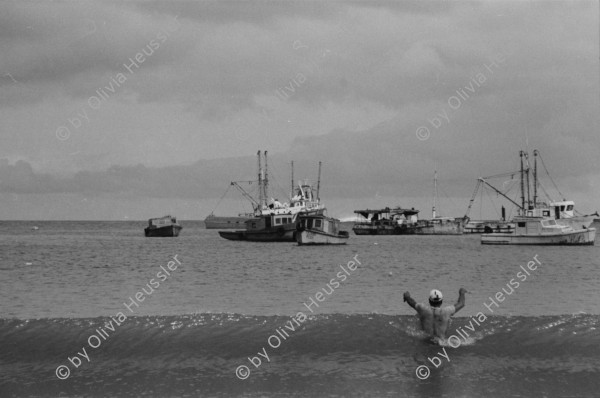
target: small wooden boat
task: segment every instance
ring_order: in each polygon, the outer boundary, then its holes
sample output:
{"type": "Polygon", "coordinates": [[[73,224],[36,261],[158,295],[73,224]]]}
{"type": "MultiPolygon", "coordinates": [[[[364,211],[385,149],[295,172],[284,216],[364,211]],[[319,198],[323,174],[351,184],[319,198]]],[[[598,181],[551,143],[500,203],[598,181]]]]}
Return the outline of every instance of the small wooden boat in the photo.
{"type": "Polygon", "coordinates": [[[350,234],[346,231],[340,231],[339,226],[340,220],[328,217],[323,214],[313,214],[311,215],[301,215],[296,238],[298,245],[337,245],[346,244],[350,234]]]}
{"type": "Polygon", "coordinates": [[[149,225],[144,230],[146,237],[177,237],[179,234],[182,228],[177,222],[176,218],[169,215],[162,217],[149,219],[149,225]]]}
{"type": "Polygon", "coordinates": [[[596,228],[590,228],[574,229],[569,226],[559,224],[556,220],[552,218],[519,216],[512,219],[516,229],[511,233],[498,233],[482,234],[481,243],[486,244],[509,245],[594,245],[596,228]]]}

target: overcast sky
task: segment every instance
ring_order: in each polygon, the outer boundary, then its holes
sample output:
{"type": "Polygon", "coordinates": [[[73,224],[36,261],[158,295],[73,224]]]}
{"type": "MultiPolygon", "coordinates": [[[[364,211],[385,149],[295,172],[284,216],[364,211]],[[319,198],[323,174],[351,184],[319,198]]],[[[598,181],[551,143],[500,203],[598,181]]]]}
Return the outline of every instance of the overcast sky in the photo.
{"type": "MultiPolygon", "coordinates": [[[[281,199],[289,189],[289,161],[296,161],[296,177],[316,178],[318,160],[324,161],[321,198],[333,216],[348,217],[358,208],[401,205],[431,212],[433,170],[439,173],[439,208],[447,216],[463,216],[477,178],[518,169],[518,151],[539,149],[560,190],[585,214],[600,209],[599,60],[599,3],[588,1],[418,1],[388,2],[269,2],[265,1],[135,2],[1,2],[0,12],[0,219],[144,219],[171,213],[185,219],[202,219],[213,210],[231,181],[255,178],[257,150],[268,150],[276,195],[281,199]]],[[[241,198],[231,190],[214,212],[227,215],[243,210],[241,198]]],[[[503,203],[496,195],[484,194],[489,199],[471,216],[493,216],[490,202],[503,203]]],[[[554,199],[560,198],[548,180],[542,182],[554,199]]],[[[505,178],[496,183],[509,189],[514,183],[505,178]]]]}

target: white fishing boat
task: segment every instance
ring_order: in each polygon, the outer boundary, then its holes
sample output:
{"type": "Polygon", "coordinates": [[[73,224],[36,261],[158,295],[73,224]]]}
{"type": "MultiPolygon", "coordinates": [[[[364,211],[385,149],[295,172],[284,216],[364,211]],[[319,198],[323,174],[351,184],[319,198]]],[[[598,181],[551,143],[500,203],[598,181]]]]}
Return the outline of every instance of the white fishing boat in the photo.
{"type": "Polygon", "coordinates": [[[346,231],[339,231],[340,220],[334,218],[328,217],[323,214],[312,214],[310,215],[301,215],[296,238],[298,245],[337,245],[346,244],[350,234],[346,231]]]}
{"type": "Polygon", "coordinates": [[[509,245],[594,245],[596,228],[590,228],[574,229],[570,226],[558,224],[554,218],[520,216],[513,219],[515,226],[515,230],[510,233],[494,233],[482,234],[481,243],[484,244],[509,245]]]}
{"type": "Polygon", "coordinates": [[[515,206],[519,216],[551,218],[559,225],[570,227],[574,230],[586,229],[590,227],[598,213],[583,215],[576,211],[574,201],[568,200],[552,200],[547,191],[542,185],[538,177],[538,156],[547,176],[558,193],[563,196],[548,171],[538,150],[534,150],[534,164],[531,168],[528,152],[519,151],[521,166],[520,171],[514,171],[487,177],[479,178],[464,218],[466,220],[465,233],[512,233],[515,229],[514,222],[508,220],[506,216],[506,209],[502,205],[501,220],[470,220],[469,215],[472,206],[479,192],[483,193],[483,188],[490,188],[497,194],[505,198],[515,206]],[[520,203],[506,194],[516,182],[515,175],[520,175],[520,190],[521,198],[520,203]],[[498,178],[504,179],[503,186],[509,184],[509,190],[497,188],[487,180],[498,178]],[[541,199],[539,193],[540,188],[547,197],[547,202],[541,199]],[[533,184],[529,183],[532,176],[533,184]]]}

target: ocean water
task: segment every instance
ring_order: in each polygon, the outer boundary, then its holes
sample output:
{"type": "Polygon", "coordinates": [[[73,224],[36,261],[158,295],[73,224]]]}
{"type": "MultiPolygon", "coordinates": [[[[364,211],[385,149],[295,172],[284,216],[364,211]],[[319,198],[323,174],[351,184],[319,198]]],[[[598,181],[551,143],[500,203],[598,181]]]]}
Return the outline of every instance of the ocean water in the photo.
{"type": "Polygon", "coordinates": [[[450,236],[352,236],[345,247],[300,247],[290,243],[231,242],[220,238],[215,230],[204,230],[202,222],[183,221],[183,230],[179,238],[144,238],[145,222],[19,222],[0,222],[0,344],[0,397],[242,397],[595,397],[600,389],[599,247],[481,246],[478,235],[450,236]],[[460,286],[469,290],[466,307],[456,315],[450,328],[455,337],[443,345],[432,344],[419,330],[414,311],[401,300],[405,290],[422,302],[433,287],[443,291],[446,305],[455,302],[460,286]]]}

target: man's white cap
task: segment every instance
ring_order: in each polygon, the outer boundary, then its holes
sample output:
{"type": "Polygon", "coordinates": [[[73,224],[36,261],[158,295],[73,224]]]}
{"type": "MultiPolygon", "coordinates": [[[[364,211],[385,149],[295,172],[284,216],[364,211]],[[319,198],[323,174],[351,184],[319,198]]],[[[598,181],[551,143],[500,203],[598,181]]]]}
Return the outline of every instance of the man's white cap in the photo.
{"type": "Polygon", "coordinates": [[[429,300],[433,302],[438,302],[442,301],[443,297],[442,292],[436,289],[432,289],[429,296],[429,300]]]}

